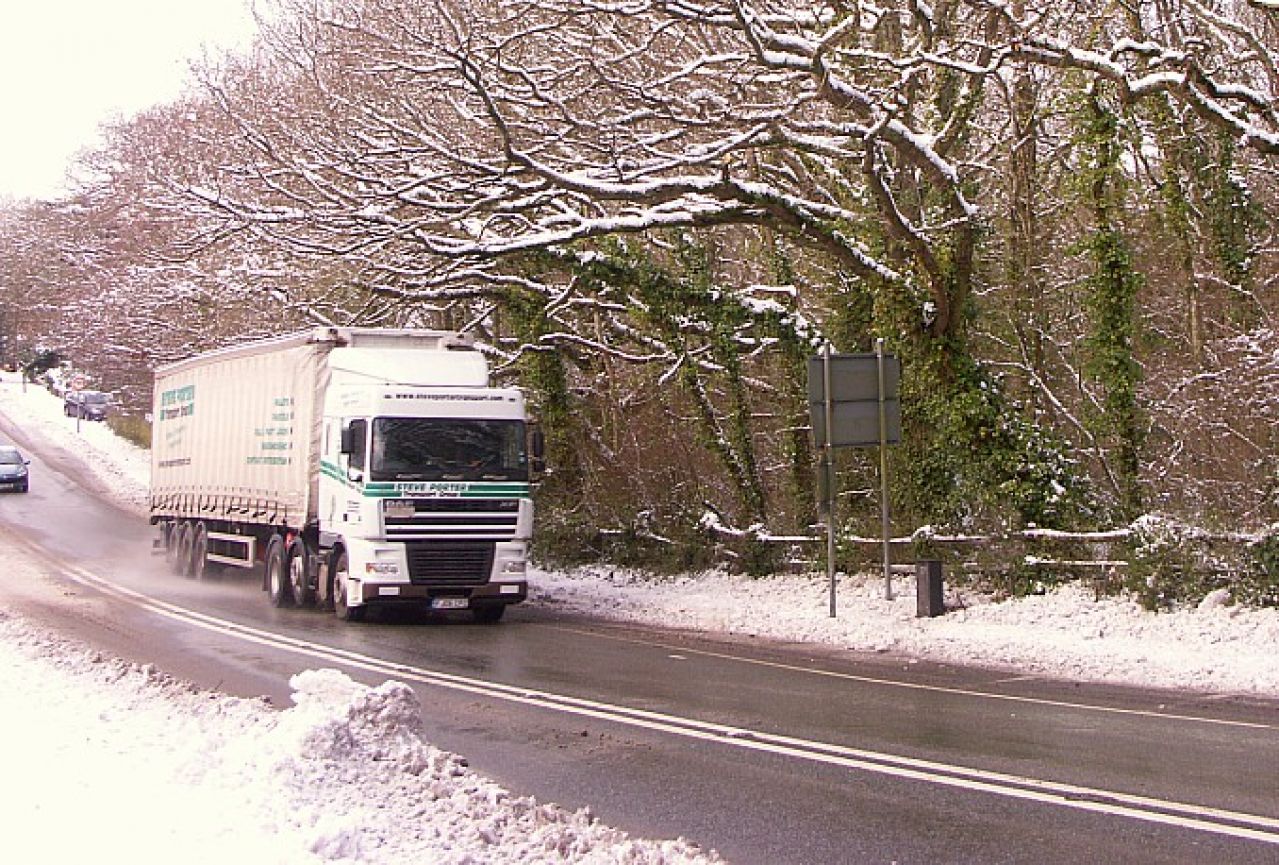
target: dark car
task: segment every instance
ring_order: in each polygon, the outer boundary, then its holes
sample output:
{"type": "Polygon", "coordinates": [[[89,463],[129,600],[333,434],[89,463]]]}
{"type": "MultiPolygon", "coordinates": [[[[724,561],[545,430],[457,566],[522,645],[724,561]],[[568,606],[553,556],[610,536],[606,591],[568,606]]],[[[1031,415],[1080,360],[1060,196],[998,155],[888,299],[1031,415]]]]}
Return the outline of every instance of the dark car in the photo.
{"type": "Polygon", "coordinates": [[[90,420],[104,420],[108,413],[111,402],[110,395],[104,392],[91,390],[67,391],[64,401],[64,412],[67,416],[90,420]]]}
{"type": "Polygon", "coordinates": [[[29,462],[15,446],[0,446],[0,489],[12,490],[26,494],[29,488],[29,462]]]}

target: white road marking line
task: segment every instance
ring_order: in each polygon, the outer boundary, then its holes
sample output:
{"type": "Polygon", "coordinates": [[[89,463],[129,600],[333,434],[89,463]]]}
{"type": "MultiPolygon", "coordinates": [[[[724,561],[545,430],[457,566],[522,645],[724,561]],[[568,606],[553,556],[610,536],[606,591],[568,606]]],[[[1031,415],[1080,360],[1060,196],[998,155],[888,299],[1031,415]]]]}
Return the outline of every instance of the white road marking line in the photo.
{"type": "MultiPolygon", "coordinates": [[[[1265,730],[1277,729],[1276,724],[1188,715],[1151,709],[1132,709],[1095,704],[995,693],[966,688],[903,681],[871,676],[807,667],[788,663],[745,657],[726,652],[699,649],[679,646],[680,652],[782,670],[883,686],[1034,705],[1120,715],[1147,717],[1209,725],[1265,730]]],[[[559,625],[549,625],[565,632],[670,650],[675,648],[663,642],[596,632],[559,625]]],[[[1202,695],[1202,699],[1226,700],[1235,695],[1202,695]]],[[[1019,679],[1036,680],[1032,675],[1013,679],[1002,679],[997,682],[1011,682],[1019,679]]]]}

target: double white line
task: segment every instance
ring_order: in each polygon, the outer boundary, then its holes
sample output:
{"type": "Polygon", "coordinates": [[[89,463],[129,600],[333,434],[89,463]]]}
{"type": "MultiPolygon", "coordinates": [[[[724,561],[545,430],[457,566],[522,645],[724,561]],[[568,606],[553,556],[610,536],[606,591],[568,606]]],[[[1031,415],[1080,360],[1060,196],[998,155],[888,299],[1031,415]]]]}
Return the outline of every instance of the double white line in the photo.
{"type": "MultiPolygon", "coordinates": [[[[422,684],[677,736],[855,770],[1067,808],[1279,845],[1279,819],[988,771],[780,735],[481,680],[393,662],[244,625],[158,600],[68,563],[62,563],[70,579],[164,617],[250,643],[287,650],[314,659],[422,684]]],[[[48,551],[15,537],[40,558],[48,558],[48,551]]]]}

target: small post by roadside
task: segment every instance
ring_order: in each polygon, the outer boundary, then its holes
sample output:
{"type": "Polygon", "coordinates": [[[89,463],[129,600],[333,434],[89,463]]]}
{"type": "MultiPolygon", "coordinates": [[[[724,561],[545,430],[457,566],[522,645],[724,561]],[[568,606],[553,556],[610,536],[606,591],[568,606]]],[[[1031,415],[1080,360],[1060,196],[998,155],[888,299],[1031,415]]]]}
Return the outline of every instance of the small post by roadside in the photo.
{"type": "MultiPolygon", "coordinates": [[[[82,394],[86,382],[81,374],[76,374],[70,382],[71,394],[76,395],[82,394]]],[[[78,434],[81,430],[81,424],[83,417],[83,412],[80,400],[75,400],[76,407],[76,431],[78,434]]]]}
{"type": "Polygon", "coordinates": [[[916,561],[915,568],[917,595],[917,618],[941,616],[945,611],[943,593],[942,562],[936,559],[922,559],[916,561]]]}

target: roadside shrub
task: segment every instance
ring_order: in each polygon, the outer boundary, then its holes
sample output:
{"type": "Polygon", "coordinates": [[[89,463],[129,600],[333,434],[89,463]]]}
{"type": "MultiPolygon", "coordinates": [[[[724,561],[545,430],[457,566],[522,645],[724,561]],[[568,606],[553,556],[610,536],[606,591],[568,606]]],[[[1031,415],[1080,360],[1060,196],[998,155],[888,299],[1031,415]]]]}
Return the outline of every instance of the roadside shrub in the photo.
{"type": "Polygon", "coordinates": [[[116,435],[144,449],[149,449],[151,442],[151,424],[143,418],[130,415],[112,415],[107,418],[107,425],[116,435]]]}
{"type": "Polygon", "coordinates": [[[604,545],[601,533],[593,523],[577,518],[571,513],[550,511],[539,505],[535,510],[535,527],[530,554],[533,560],[549,568],[564,568],[601,561],[604,556],[604,545]]]}
{"type": "Polygon", "coordinates": [[[1147,609],[1164,609],[1179,603],[1197,603],[1213,590],[1224,587],[1239,588],[1230,575],[1238,575],[1247,568],[1240,557],[1237,543],[1232,544],[1234,552],[1222,549],[1223,541],[1206,530],[1148,514],[1131,525],[1130,567],[1125,585],[1147,609]]]}
{"type": "Polygon", "coordinates": [[[602,526],[585,515],[543,512],[539,510],[533,545],[533,558],[545,566],[560,567],[599,563],[650,570],[656,573],[674,573],[705,569],[724,558],[732,562],[741,560],[741,554],[712,538],[692,519],[661,521],[665,529],[658,531],[658,521],[651,512],[643,511],[631,515],[625,524],[602,526]]]}
{"type": "Polygon", "coordinates": [[[1268,534],[1249,547],[1249,566],[1237,586],[1239,601],[1261,607],[1279,607],[1279,525],[1271,527],[1268,534]]]}

